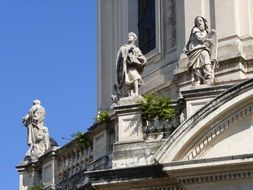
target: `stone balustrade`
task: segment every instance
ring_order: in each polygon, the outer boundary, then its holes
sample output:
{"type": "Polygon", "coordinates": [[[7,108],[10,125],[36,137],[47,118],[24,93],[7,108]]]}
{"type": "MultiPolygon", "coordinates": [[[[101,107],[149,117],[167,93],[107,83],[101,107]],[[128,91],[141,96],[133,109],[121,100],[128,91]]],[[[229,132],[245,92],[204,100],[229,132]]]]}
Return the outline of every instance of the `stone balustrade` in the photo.
{"type": "Polygon", "coordinates": [[[129,166],[133,167],[153,163],[153,155],[167,134],[171,134],[173,123],[164,121],[161,123],[157,120],[152,123],[147,123],[147,126],[143,126],[141,120],[141,116],[138,105],[135,103],[130,105],[118,105],[115,109],[115,115],[112,116],[113,119],[111,123],[94,124],[85,135],[90,138],[92,142],[89,147],[82,147],[78,140],[73,140],[61,147],[56,147],[49,150],[35,162],[29,162],[23,163],[17,167],[20,174],[20,190],[25,190],[37,184],[44,184],[46,189],[68,190],[77,189],[90,183],[87,173],[97,170],[116,169],[129,166]],[[148,135],[147,141],[143,136],[148,135]],[[145,133],[143,133],[143,127],[146,128],[145,133]]]}
{"type": "Polygon", "coordinates": [[[57,177],[56,184],[60,183],[65,180],[68,179],[82,171],[86,171],[88,166],[93,160],[93,149],[94,148],[90,147],[86,149],[74,149],[66,154],[64,154],[64,150],[58,157],[58,164],[57,177]]]}
{"type": "Polygon", "coordinates": [[[85,175],[83,171],[81,171],[77,173],[66,180],[64,180],[57,184],[56,187],[57,190],[73,190],[78,189],[81,185],[82,187],[84,180],[85,182],[85,175]]]}
{"type": "Polygon", "coordinates": [[[147,121],[143,123],[143,135],[145,140],[156,139],[158,140],[161,139],[167,138],[176,128],[179,124],[178,118],[175,118],[175,119],[171,121],[165,120],[161,120],[157,117],[152,120],[147,121]]]}
{"type": "Polygon", "coordinates": [[[105,157],[101,157],[101,158],[96,160],[88,165],[87,169],[88,171],[95,170],[99,170],[108,168],[108,164],[109,158],[108,156],[103,156],[105,157]]]}

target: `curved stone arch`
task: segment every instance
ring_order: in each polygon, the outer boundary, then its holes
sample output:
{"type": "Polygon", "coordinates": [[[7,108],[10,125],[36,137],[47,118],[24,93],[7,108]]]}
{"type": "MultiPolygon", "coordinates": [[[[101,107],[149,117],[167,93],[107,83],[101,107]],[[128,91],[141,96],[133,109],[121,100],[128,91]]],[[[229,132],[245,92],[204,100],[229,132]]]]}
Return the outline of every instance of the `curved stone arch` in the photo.
{"type": "Polygon", "coordinates": [[[253,109],[252,104],[253,106],[253,78],[231,88],[221,94],[211,101],[201,109],[179,126],[175,132],[168,138],[162,146],[157,152],[155,156],[155,160],[162,163],[180,160],[186,160],[193,159],[197,158],[201,151],[197,151],[190,156],[192,150],[194,152],[194,147],[198,147],[198,144],[201,144],[206,135],[211,134],[209,143],[216,136],[221,132],[223,132],[226,128],[226,124],[225,127],[220,127],[220,124],[226,121],[230,122],[231,119],[235,122],[236,114],[238,115],[239,112],[243,113],[242,110],[247,110],[247,113],[251,113],[253,109]],[[212,132],[213,129],[215,133],[212,132]]]}
{"type": "Polygon", "coordinates": [[[220,137],[225,133],[236,125],[241,121],[252,115],[253,115],[253,103],[251,103],[251,104],[244,107],[238,110],[237,110],[233,113],[219,122],[216,123],[210,126],[210,130],[202,136],[200,138],[196,139],[196,142],[194,146],[192,146],[191,150],[188,151],[183,158],[177,158],[175,159],[191,160],[200,158],[213,147],[210,146],[215,144],[213,143],[216,143],[218,138],[220,137]]]}

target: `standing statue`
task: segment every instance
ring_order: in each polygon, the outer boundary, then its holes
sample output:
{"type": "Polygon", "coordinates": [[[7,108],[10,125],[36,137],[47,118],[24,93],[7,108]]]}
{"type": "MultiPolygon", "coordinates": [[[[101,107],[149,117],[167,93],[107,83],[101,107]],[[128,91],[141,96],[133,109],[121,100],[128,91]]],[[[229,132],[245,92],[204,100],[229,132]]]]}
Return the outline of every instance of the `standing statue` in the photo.
{"type": "Polygon", "coordinates": [[[190,37],[188,42],[185,48],[185,52],[189,59],[188,68],[191,74],[191,80],[193,85],[206,84],[212,84],[214,81],[214,71],[215,67],[218,67],[217,56],[217,38],[215,30],[213,29],[210,31],[208,30],[207,21],[204,17],[198,15],[195,19],[195,24],[191,31],[190,37]]]}
{"type": "Polygon", "coordinates": [[[27,127],[28,136],[27,141],[29,148],[25,156],[25,159],[35,160],[42,155],[50,148],[50,141],[47,127],[44,126],[44,122],[45,116],[46,113],[44,108],[40,105],[40,101],[38,100],[33,100],[33,105],[30,109],[28,113],[23,117],[23,123],[25,127],[27,127]]]}
{"type": "Polygon", "coordinates": [[[134,96],[134,95],[138,96],[139,94],[138,92],[139,86],[144,84],[144,82],[142,79],[141,75],[144,69],[145,63],[146,63],[146,59],[138,47],[136,47],[135,43],[137,39],[137,35],[135,33],[131,32],[128,35],[128,39],[127,44],[121,46],[118,52],[116,61],[117,67],[116,72],[117,70],[117,78],[118,88],[120,92],[120,97],[134,96]]]}

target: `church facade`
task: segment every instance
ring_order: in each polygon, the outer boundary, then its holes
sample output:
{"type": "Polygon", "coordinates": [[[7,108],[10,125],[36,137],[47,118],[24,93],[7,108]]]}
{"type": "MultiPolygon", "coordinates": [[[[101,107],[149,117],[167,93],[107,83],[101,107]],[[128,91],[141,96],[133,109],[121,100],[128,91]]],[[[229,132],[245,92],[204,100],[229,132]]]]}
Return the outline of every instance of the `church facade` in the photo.
{"type": "MultiPolygon", "coordinates": [[[[24,190],[42,183],[45,189],[69,190],[73,189],[126,190],[233,190],[241,189],[246,190],[253,190],[253,78],[253,0],[105,0],[97,0],[97,19],[98,35],[97,39],[98,71],[98,112],[103,113],[108,112],[108,120],[102,120],[91,126],[83,136],[87,143],[81,146],[77,138],[62,147],[53,146],[37,159],[33,161],[26,161],[16,167],[20,176],[20,190],[24,190]],[[117,64],[119,60],[119,53],[125,43],[129,43],[129,33],[130,31],[142,56],[137,56],[138,60],[134,59],[122,58],[122,64],[145,64],[145,68],[140,72],[144,85],[140,85],[136,95],[136,85],[125,97],[118,91],[123,90],[118,81],[119,71],[117,64]],[[155,93],[171,99],[171,106],[175,111],[174,119],[161,121],[157,116],[151,121],[144,123],[140,106],[141,96],[155,93]]],[[[136,73],[139,67],[133,72],[132,65],[130,70],[124,73],[136,73]]]]}

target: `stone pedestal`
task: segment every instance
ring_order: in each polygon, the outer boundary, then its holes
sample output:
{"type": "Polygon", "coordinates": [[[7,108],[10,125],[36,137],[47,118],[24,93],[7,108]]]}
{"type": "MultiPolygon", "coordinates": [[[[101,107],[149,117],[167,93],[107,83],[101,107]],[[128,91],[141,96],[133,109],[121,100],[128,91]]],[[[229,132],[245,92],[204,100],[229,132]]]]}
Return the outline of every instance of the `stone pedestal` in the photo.
{"type": "Polygon", "coordinates": [[[19,173],[19,190],[28,190],[30,186],[31,187],[38,184],[42,184],[46,187],[52,189],[56,188],[55,187],[56,171],[58,170],[58,166],[57,162],[55,158],[55,154],[58,147],[53,147],[51,150],[44,155],[40,157],[37,161],[22,161],[16,168],[19,173]]]}
{"type": "Polygon", "coordinates": [[[35,169],[35,164],[30,163],[32,164],[24,163],[24,162],[17,166],[16,165],[17,170],[19,173],[19,190],[26,190],[30,187],[39,182],[38,176],[38,172],[35,169]]]}
{"type": "Polygon", "coordinates": [[[142,126],[141,115],[138,102],[142,97],[140,96],[130,96],[132,97],[128,97],[120,98],[120,99],[117,105],[113,106],[114,111],[118,119],[118,125],[117,125],[115,130],[116,134],[116,142],[121,142],[138,141],[143,140],[142,126]]]}
{"type": "Polygon", "coordinates": [[[144,141],[143,136],[141,116],[138,101],[143,97],[139,96],[132,96],[130,97],[125,97],[120,99],[117,105],[113,105],[113,109],[118,120],[118,124],[115,126],[116,138],[116,142],[113,146],[113,152],[112,167],[115,168],[132,167],[141,165],[150,164],[152,159],[151,153],[157,143],[153,142],[151,144],[144,141]]]}
{"type": "Polygon", "coordinates": [[[231,85],[222,85],[218,86],[212,85],[200,85],[198,86],[192,86],[183,88],[182,87],[180,92],[186,103],[186,107],[185,114],[186,118],[185,119],[190,117],[206,104],[212,100],[214,98],[229,88],[233,86],[231,85]]]}

